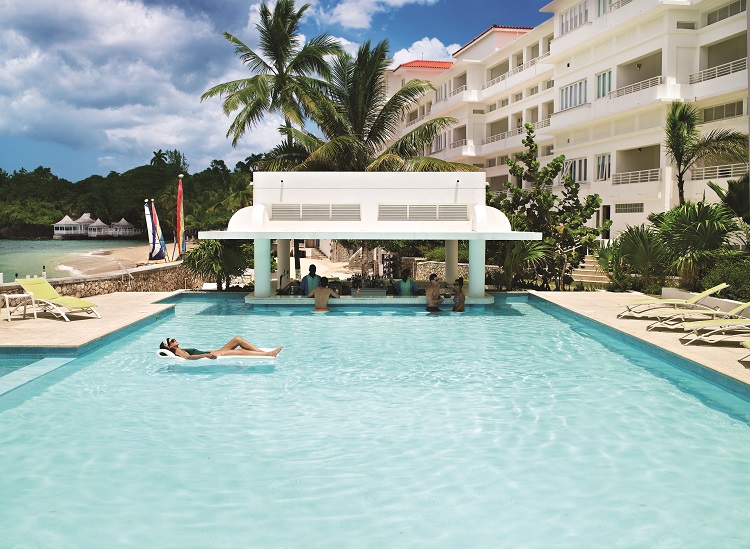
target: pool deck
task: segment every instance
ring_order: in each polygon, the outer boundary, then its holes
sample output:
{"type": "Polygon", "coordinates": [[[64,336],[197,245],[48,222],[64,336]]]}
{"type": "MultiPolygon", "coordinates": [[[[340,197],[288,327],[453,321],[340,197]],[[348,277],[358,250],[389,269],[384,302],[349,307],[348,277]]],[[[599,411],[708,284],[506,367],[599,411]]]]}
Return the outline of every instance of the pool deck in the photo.
{"type": "MultiPolygon", "coordinates": [[[[98,319],[87,314],[71,315],[71,323],[42,314],[38,319],[14,315],[12,322],[7,322],[7,309],[0,309],[0,351],[23,348],[30,352],[37,348],[41,349],[53,347],[71,351],[105,338],[116,331],[133,326],[160,313],[169,311],[175,305],[156,302],[181,292],[131,292],[110,294],[86,298],[96,303],[102,318],[98,319]]],[[[679,342],[680,330],[646,331],[646,327],[651,321],[635,319],[616,319],[617,313],[622,310],[620,303],[638,298],[641,294],[620,294],[601,291],[591,292],[529,292],[533,295],[646,342],[654,345],[750,385],[750,362],[739,363],[739,359],[749,353],[735,339],[722,344],[700,344],[685,346],[679,342]]],[[[282,299],[276,299],[274,304],[281,304],[282,299]]]]}
{"type": "Polygon", "coordinates": [[[748,350],[741,347],[737,338],[714,344],[705,344],[701,343],[685,346],[678,339],[687,332],[679,329],[646,331],[646,327],[654,320],[627,318],[617,319],[617,314],[623,310],[622,303],[648,297],[639,293],[614,293],[605,291],[585,292],[532,292],[530,293],[578,314],[690,360],[703,366],[750,385],[750,362],[739,362],[740,358],[748,355],[748,350]]]}

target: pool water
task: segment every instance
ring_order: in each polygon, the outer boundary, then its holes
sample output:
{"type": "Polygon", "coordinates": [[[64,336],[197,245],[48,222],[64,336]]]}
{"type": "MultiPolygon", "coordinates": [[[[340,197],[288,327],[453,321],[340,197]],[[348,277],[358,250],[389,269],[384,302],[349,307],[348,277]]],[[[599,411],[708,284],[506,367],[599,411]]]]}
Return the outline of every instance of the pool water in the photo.
{"type": "Polygon", "coordinates": [[[234,300],[179,302],[175,315],[74,361],[0,398],[0,522],[4,547],[135,547],[736,547],[746,545],[750,535],[750,403],[579,322],[565,322],[536,301],[518,301],[466,313],[431,316],[417,310],[363,309],[317,314],[305,309],[254,309],[234,300]],[[159,340],[175,336],[184,347],[213,348],[237,333],[262,347],[285,345],[278,360],[169,361],[155,356],[159,340]]]}

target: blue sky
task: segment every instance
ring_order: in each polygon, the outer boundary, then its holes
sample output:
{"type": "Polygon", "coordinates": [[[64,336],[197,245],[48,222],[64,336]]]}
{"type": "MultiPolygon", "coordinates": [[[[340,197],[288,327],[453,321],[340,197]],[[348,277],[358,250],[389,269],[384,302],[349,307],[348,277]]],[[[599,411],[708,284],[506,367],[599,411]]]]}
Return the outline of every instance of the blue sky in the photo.
{"type": "MultiPolygon", "coordinates": [[[[0,0],[3,23],[0,27],[0,168],[10,173],[21,168],[32,170],[41,165],[52,169],[53,174],[75,182],[94,174],[106,175],[111,171],[121,172],[149,162],[157,149],[178,149],[186,156],[191,174],[206,168],[213,159],[223,159],[230,168],[250,154],[266,151],[278,142],[279,120],[269,116],[234,148],[225,136],[230,120],[222,114],[218,98],[200,103],[200,95],[210,87],[248,74],[221,33],[227,30],[252,47],[256,44],[254,31],[259,3],[235,0],[25,0],[0,0]]],[[[311,0],[301,29],[308,38],[325,32],[339,39],[353,53],[361,42],[388,39],[395,63],[417,59],[442,60],[493,24],[534,27],[550,16],[538,12],[548,0],[311,0]]]]}

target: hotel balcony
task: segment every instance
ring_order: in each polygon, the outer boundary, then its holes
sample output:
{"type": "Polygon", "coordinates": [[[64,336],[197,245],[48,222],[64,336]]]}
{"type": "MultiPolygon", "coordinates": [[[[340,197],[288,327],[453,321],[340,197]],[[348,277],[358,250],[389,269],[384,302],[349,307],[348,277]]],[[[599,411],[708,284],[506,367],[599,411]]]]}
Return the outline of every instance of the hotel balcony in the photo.
{"type": "Polygon", "coordinates": [[[627,172],[615,173],[612,177],[612,185],[609,194],[610,197],[620,199],[659,199],[662,189],[661,181],[662,175],[662,170],[658,168],[654,169],[650,169],[627,172]]]}
{"type": "Polygon", "coordinates": [[[747,66],[747,57],[739,59],[700,71],[690,75],[689,80],[693,91],[686,95],[700,98],[709,97],[746,89],[748,85],[747,66]]]}
{"type": "Polygon", "coordinates": [[[540,62],[550,56],[549,51],[518,66],[507,72],[489,81],[482,85],[482,92],[481,97],[488,98],[505,88],[513,86],[534,76],[552,70],[554,66],[543,64],[539,66],[540,62]],[[515,79],[514,76],[524,73],[533,67],[536,69],[533,74],[529,73],[525,74],[515,79]],[[497,86],[502,83],[504,86],[497,86]]]}
{"type": "Polygon", "coordinates": [[[522,141],[525,131],[523,127],[520,127],[482,139],[482,143],[479,155],[488,155],[502,152],[507,149],[516,148],[522,146],[522,141]]]}
{"type": "Polygon", "coordinates": [[[738,179],[748,173],[748,164],[742,163],[734,164],[696,168],[691,169],[689,179],[692,181],[722,180],[729,179],[738,179]]]}

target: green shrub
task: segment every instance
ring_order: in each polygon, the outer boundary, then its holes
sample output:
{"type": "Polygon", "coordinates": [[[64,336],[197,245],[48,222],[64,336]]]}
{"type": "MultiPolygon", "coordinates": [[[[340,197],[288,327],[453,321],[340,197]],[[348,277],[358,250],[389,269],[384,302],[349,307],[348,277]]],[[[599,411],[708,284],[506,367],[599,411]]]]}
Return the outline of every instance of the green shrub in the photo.
{"type": "Polygon", "coordinates": [[[750,259],[728,259],[720,261],[702,278],[701,283],[702,289],[707,289],[722,283],[726,283],[730,286],[726,288],[720,294],[722,298],[732,299],[743,302],[750,301],[750,259]]]}

